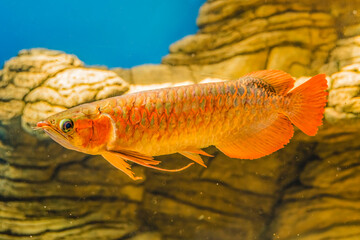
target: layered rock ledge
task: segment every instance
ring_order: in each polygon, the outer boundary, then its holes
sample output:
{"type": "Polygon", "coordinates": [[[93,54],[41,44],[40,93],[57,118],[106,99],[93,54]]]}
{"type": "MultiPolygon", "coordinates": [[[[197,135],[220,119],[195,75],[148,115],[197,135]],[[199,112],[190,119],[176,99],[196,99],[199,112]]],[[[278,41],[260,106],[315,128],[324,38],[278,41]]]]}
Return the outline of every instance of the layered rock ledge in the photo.
{"type": "MultiPolygon", "coordinates": [[[[170,52],[159,65],[143,65],[128,69],[119,68],[110,70],[85,66],[76,56],[56,51],[41,49],[23,50],[15,57],[6,62],[0,74],[0,239],[156,239],[282,239],[287,240],[360,239],[360,140],[360,34],[359,1],[314,1],[268,0],[234,1],[208,0],[200,10],[198,19],[199,33],[180,40],[170,46],[170,52]],[[274,154],[254,161],[230,159],[211,146],[204,150],[215,156],[204,159],[209,168],[194,166],[184,172],[171,174],[134,166],[135,171],[144,177],[144,181],[134,182],[98,156],[89,156],[65,149],[31,128],[35,122],[54,113],[79,104],[139,90],[202,82],[207,76],[231,80],[251,71],[268,68],[282,69],[302,79],[310,75],[326,72],[329,82],[329,100],[325,114],[325,123],[316,137],[307,137],[298,130],[289,145],[274,154]]],[[[177,167],[189,161],[179,155],[159,156],[165,167],[177,167]]]]}

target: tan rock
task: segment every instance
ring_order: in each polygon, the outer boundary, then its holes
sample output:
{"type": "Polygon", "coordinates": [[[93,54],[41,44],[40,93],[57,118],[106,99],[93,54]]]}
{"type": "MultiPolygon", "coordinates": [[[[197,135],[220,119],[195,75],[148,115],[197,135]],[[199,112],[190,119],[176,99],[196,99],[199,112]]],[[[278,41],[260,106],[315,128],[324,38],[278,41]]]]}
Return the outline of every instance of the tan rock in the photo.
{"type": "Polygon", "coordinates": [[[261,18],[270,17],[268,16],[274,15],[279,12],[283,12],[288,9],[286,5],[276,4],[264,4],[255,9],[255,16],[261,18]]]}
{"type": "Polygon", "coordinates": [[[44,84],[45,86],[61,90],[64,89],[68,89],[76,87],[80,85],[88,85],[94,87],[96,90],[102,87],[100,84],[106,85],[101,81],[107,81],[107,84],[120,84],[124,82],[114,73],[110,71],[94,69],[78,68],[72,68],[74,69],[69,69],[61,72],[53,77],[48,79],[44,84]]]}
{"type": "Polygon", "coordinates": [[[17,57],[15,57],[6,62],[4,66],[4,76],[5,80],[9,81],[13,81],[16,86],[31,88],[35,87],[42,83],[47,77],[60,71],[67,68],[74,67],[82,66],[83,64],[78,58],[73,55],[69,55],[58,51],[49,50],[45,49],[33,49],[29,50],[22,50],[17,57]]]}
{"type": "Polygon", "coordinates": [[[342,71],[332,75],[333,81],[333,85],[331,86],[335,89],[337,88],[350,87],[354,87],[358,86],[360,89],[360,73],[351,71],[342,71]]]}
{"type": "Polygon", "coordinates": [[[1,108],[0,120],[9,120],[21,115],[25,104],[24,99],[27,94],[31,94],[30,98],[35,95],[30,91],[41,84],[49,77],[66,68],[81,66],[82,62],[77,57],[60,52],[43,49],[32,49],[30,50],[24,50],[20,52],[18,56],[11,59],[5,63],[4,68],[1,72],[0,104],[4,107],[1,108]]]}
{"type": "Polygon", "coordinates": [[[62,111],[66,110],[66,108],[65,107],[61,107],[57,105],[52,105],[47,102],[43,101],[39,102],[31,103],[26,104],[21,117],[21,123],[24,130],[31,134],[36,134],[41,137],[48,137],[42,132],[44,131],[35,131],[31,128],[36,125],[36,123],[48,117],[49,116],[62,111]]]}
{"type": "Polygon", "coordinates": [[[28,69],[34,72],[45,72],[53,74],[61,70],[70,66],[78,67],[83,66],[83,63],[74,55],[67,54],[60,51],[51,50],[45,49],[32,49],[28,50],[23,50],[19,52],[18,57],[23,58],[23,62],[19,66],[19,60],[13,66],[12,64],[15,59],[11,59],[10,62],[5,64],[4,69],[8,63],[11,70],[28,69]]]}
{"type": "Polygon", "coordinates": [[[236,79],[247,73],[252,71],[264,69],[266,64],[266,60],[267,52],[263,51],[257,53],[245,55],[240,55],[218,63],[206,65],[191,65],[191,69],[196,79],[196,82],[200,82],[207,78],[211,78],[228,79],[226,80],[232,79],[236,79]]]}
{"type": "Polygon", "coordinates": [[[325,196],[315,194],[312,196],[315,200],[298,198],[297,202],[294,202],[295,199],[289,199],[288,202],[283,203],[284,206],[276,213],[278,217],[273,224],[274,228],[277,229],[273,234],[272,239],[294,239],[299,238],[308,240],[330,238],[356,239],[360,232],[357,222],[360,219],[356,213],[359,209],[359,205],[356,201],[347,199],[339,200],[336,195],[334,196],[330,193],[328,194],[324,193],[325,196]]]}
{"type": "Polygon", "coordinates": [[[45,72],[41,72],[37,73],[36,72],[32,73],[26,72],[19,72],[21,73],[16,73],[13,79],[14,84],[19,87],[25,87],[30,89],[34,88],[42,83],[49,75],[49,74],[45,72]]]}
{"type": "Polygon", "coordinates": [[[22,124],[26,131],[31,132],[31,127],[39,121],[55,113],[80,104],[122,94],[128,90],[128,85],[119,77],[113,72],[105,70],[78,68],[72,68],[63,71],[55,76],[48,79],[43,83],[41,87],[36,88],[27,95],[25,99],[27,103],[22,119],[22,124]]]}
{"type": "Polygon", "coordinates": [[[326,44],[322,46],[314,52],[312,52],[311,62],[310,65],[308,72],[312,75],[320,73],[324,73],[328,75],[332,74],[335,71],[337,71],[337,66],[335,65],[336,70],[330,71],[328,70],[330,69],[325,69],[324,64],[328,59],[329,57],[329,51],[335,47],[335,44],[333,43],[329,43],[331,44],[326,44]]]}
{"type": "Polygon", "coordinates": [[[215,1],[207,2],[200,8],[199,15],[197,19],[197,22],[198,26],[202,27],[207,24],[212,24],[223,19],[230,18],[236,16],[239,11],[243,10],[248,9],[261,2],[260,0],[250,0],[245,2],[235,1],[227,1],[229,2],[221,1],[215,1]]]}
{"type": "Polygon", "coordinates": [[[348,65],[350,65],[354,63],[360,62],[360,55],[359,57],[355,57],[341,60],[337,63],[340,68],[340,69],[348,65]]]}
{"type": "Polygon", "coordinates": [[[294,30],[280,31],[264,32],[247,38],[242,41],[216,49],[210,51],[194,53],[190,55],[185,54],[180,52],[171,54],[163,58],[163,63],[172,64],[190,64],[196,62],[202,64],[207,64],[217,62],[219,62],[237,55],[253,53],[266,49],[272,46],[276,46],[289,43],[288,42],[300,43],[306,46],[311,46],[315,42],[322,44],[328,43],[336,39],[334,29],[321,29],[299,28],[294,30]],[[327,38],[320,37],[327,34],[327,38]]]}
{"type": "Polygon", "coordinates": [[[352,151],[350,150],[346,152],[335,156],[331,156],[327,157],[327,161],[316,161],[308,164],[306,168],[300,177],[300,179],[304,185],[313,187],[318,188],[330,188],[339,194],[343,191],[356,191],[356,185],[360,180],[360,175],[355,173],[360,169],[356,165],[360,156],[360,151],[352,151]],[[351,176],[350,179],[346,177],[351,176]]]}
{"type": "MultiPolygon", "coordinates": [[[[71,202],[65,199],[62,203],[67,205],[63,210],[58,213],[60,216],[54,219],[44,218],[48,213],[53,211],[58,208],[53,202],[46,200],[40,201],[16,202],[7,207],[18,211],[18,209],[26,209],[29,205],[38,210],[32,213],[35,217],[34,219],[26,220],[19,217],[2,221],[0,237],[3,239],[22,239],[17,236],[27,233],[27,238],[38,239],[78,238],[83,239],[102,239],[121,238],[130,234],[138,229],[138,224],[128,221],[135,218],[133,213],[131,217],[130,211],[136,212],[136,204],[112,203],[108,202],[101,204],[97,202],[85,201],[84,206],[87,210],[82,213],[74,212],[75,208],[70,207],[71,202]],[[109,218],[114,220],[101,232],[103,222],[107,222],[109,218]],[[114,209],[121,206],[125,210],[120,213],[116,211],[108,211],[108,209],[114,209]],[[17,235],[16,238],[9,238],[9,235],[3,233],[11,230],[13,235],[17,235]],[[92,212],[96,209],[103,212],[103,216],[92,212]]],[[[58,204],[60,201],[53,201],[58,204]]]]}
{"type": "MultiPolygon", "coordinates": [[[[162,232],[167,236],[180,236],[185,239],[200,239],[212,236],[218,239],[249,239],[258,238],[266,224],[266,219],[276,201],[278,191],[282,184],[286,185],[293,180],[295,176],[294,172],[298,163],[295,159],[301,162],[309,153],[300,152],[295,156],[294,151],[300,146],[293,142],[288,149],[264,158],[252,161],[236,159],[231,159],[211,148],[205,150],[216,156],[212,159],[204,158],[209,168],[204,169],[199,166],[195,166],[180,174],[154,173],[148,170],[146,183],[147,194],[145,194],[144,205],[147,217],[151,219],[151,224],[157,227],[164,226],[166,222],[173,221],[172,227],[162,228],[162,232]],[[181,226],[186,226],[197,230],[178,232],[181,226]]],[[[173,155],[163,156],[158,159],[166,162],[169,169],[179,165],[179,158],[173,155]]]]}
{"type": "Polygon", "coordinates": [[[355,25],[346,26],[344,30],[344,36],[347,37],[351,37],[360,35],[360,24],[353,24],[355,25]]]}
{"type": "Polygon", "coordinates": [[[351,64],[346,66],[341,69],[343,71],[347,71],[360,72],[360,63],[353,63],[355,64],[351,64]]]}
{"type": "Polygon", "coordinates": [[[4,77],[3,71],[4,70],[0,69],[0,87],[4,87],[8,85],[10,81],[4,77]]]}
{"type": "Polygon", "coordinates": [[[201,27],[201,33],[213,34],[216,36],[217,34],[221,34],[225,32],[230,33],[234,31],[234,30],[238,31],[241,29],[245,29],[242,26],[245,24],[253,22],[252,20],[257,20],[255,15],[253,11],[242,11],[238,13],[237,17],[233,18],[223,19],[220,24],[215,24],[205,25],[201,27]]]}
{"type": "Polygon", "coordinates": [[[160,233],[156,232],[147,232],[145,233],[141,233],[133,237],[129,238],[129,240],[161,240],[162,238],[160,233]]]}
{"type": "MultiPolygon", "coordinates": [[[[70,107],[72,103],[76,101],[77,100],[73,100],[74,98],[78,100],[78,96],[73,96],[75,95],[70,96],[72,99],[63,99],[59,92],[55,89],[54,89],[47,87],[38,87],[29,93],[25,98],[26,102],[30,102],[45,101],[55,105],[55,104],[61,106],[66,107],[68,103],[70,107]]],[[[95,93],[94,92],[92,97],[94,97],[95,93]]]]}
{"type": "MultiPolygon", "coordinates": [[[[359,226],[359,145],[360,84],[358,80],[360,68],[358,25],[360,19],[354,10],[360,1],[319,1],[307,0],[299,1],[277,0],[266,1],[210,0],[201,8],[198,20],[200,28],[198,33],[184,38],[170,46],[170,54],[164,58],[162,65],[144,65],[128,69],[85,68],[76,57],[59,52],[38,49],[20,52],[19,56],[8,61],[0,72],[0,177],[2,181],[0,192],[0,239],[27,239],[30,234],[33,239],[143,239],[285,239],[355,239],[360,235],[359,226]],[[73,105],[121,94],[128,88],[121,78],[131,84],[129,92],[208,81],[208,76],[223,79],[235,79],[248,72],[266,68],[284,69],[297,77],[323,72],[331,74],[328,105],[325,110],[325,122],[316,137],[308,137],[298,131],[287,147],[269,156],[252,161],[228,158],[213,147],[204,150],[215,157],[203,157],[208,167],[194,166],[180,173],[166,173],[140,167],[133,168],[137,174],[145,177],[144,181],[134,182],[99,156],[90,156],[74,151],[65,150],[57,143],[27,133],[35,134],[31,128],[37,121],[73,105]]],[[[172,169],[185,165],[189,160],[176,154],[157,157],[162,167],[172,169]]],[[[297,85],[309,77],[298,80],[297,85]]]]}
{"type": "Polygon", "coordinates": [[[268,59],[268,63],[266,67],[268,69],[280,69],[285,71],[295,77],[303,76],[306,75],[310,75],[307,71],[307,67],[310,63],[311,54],[310,50],[298,47],[288,46],[284,46],[282,47],[276,47],[272,49],[269,55],[268,59]]]}
{"type": "Polygon", "coordinates": [[[17,117],[21,115],[24,107],[24,102],[23,102],[19,100],[11,100],[9,101],[0,101],[0,121],[7,121],[13,118],[17,117]]]}
{"type": "Polygon", "coordinates": [[[113,69],[109,69],[114,72],[121,78],[129,84],[133,84],[131,76],[131,69],[117,68],[111,68],[113,69]]]}
{"type": "Polygon", "coordinates": [[[328,13],[323,12],[319,11],[321,12],[312,12],[310,16],[311,20],[312,18],[313,24],[314,24],[318,27],[329,27],[334,26],[335,22],[335,20],[334,16],[328,13]]]}
{"type": "Polygon", "coordinates": [[[357,114],[349,113],[345,113],[340,110],[338,111],[333,108],[326,108],[325,111],[324,116],[327,122],[333,123],[335,124],[339,122],[339,120],[347,120],[356,119],[358,118],[357,114]]]}
{"type": "Polygon", "coordinates": [[[188,81],[187,82],[171,83],[154,84],[144,85],[138,84],[140,85],[132,85],[131,84],[130,89],[127,93],[128,94],[137,92],[141,92],[143,91],[159,89],[164,88],[181,86],[194,84],[194,82],[188,81]]]}
{"type": "Polygon", "coordinates": [[[333,74],[332,77],[333,81],[332,88],[329,93],[329,101],[328,105],[334,108],[334,110],[327,113],[329,118],[333,121],[337,114],[339,119],[348,118],[352,119],[356,117],[360,112],[360,74],[357,72],[358,64],[354,64],[344,67],[346,70],[333,74]]]}
{"type": "Polygon", "coordinates": [[[356,87],[345,87],[347,88],[336,89],[332,89],[329,94],[328,101],[328,105],[333,107],[334,106],[343,106],[349,102],[352,98],[357,97],[360,93],[360,88],[356,87]]]}
{"type": "MultiPolygon", "coordinates": [[[[165,83],[153,84],[148,84],[144,85],[140,84],[136,85],[130,85],[130,89],[129,90],[126,94],[134,93],[139,92],[157,89],[173,87],[189,85],[194,84],[194,82],[190,81],[187,81],[183,82],[179,82],[175,83],[169,82],[165,83]]],[[[198,83],[204,83],[215,82],[224,81],[223,79],[217,78],[198,78],[198,83]]],[[[196,74],[194,73],[192,74],[196,76],[196,74]]]]}
{"type": "Polygon", "coordinates": [[[296,24],[292,27],[298,27],[309,26],[311,23],[311,14],[307,12],[301,12],[303,13],[297,12],[287,12],[280,14],[276,14],[272,16],[269,17],[268,20],[270,26],[276,26],[278,29],[277,25],[279,25],[279,24],[284,28],[289,28],[290,24],[296,24]]]}
{"type": "Polygon", "coordinates": [[[78,104],[122,94],[129,89],[127,84],[113,72],[105,70],[80,68],[75,68],[83,64],[74,56],[65,54],[61,52],[42,49],[22,50],[18,56],[7,61],[1,73],[0,104],[2,107],[0,111],[0,120],[7,121],[21,115],[21,123],[24,130],[32,134],[38,134],[39,137],[44,137],[42,133],[33,131],[32,127],[39,121],[55,113],[78,104]]]}
{"type": "Polygon", "coordinates": [[[95,100],[99,100],[111,97],[123,95],[126,91],[127,93],[129,88],[126,85],[126,87],[121,84],[118,85],[105,86],[96,94],[95,99],[95,100]]]}
{"type": "Polygon", "coordinates": [[[191,72],[188,67],[182,66],[177,66],[175,67],[163,64],[159,65],[152,65],[142,65],[135,67],[131,69],[132,80],[135,85],[146,85],[154,83],[159,84],[171,82],[172,83],[178,83],[190,81],[191,82],[195,82],[191,72]]]}
{"type": "Polygon", "coordinates": [[[330,58],[328,64],[324,66],[324,69],[328,72],[326,73],[332,74],[349,65],[360,62],[360,37],[358,36],[354,36],[356,37],[347,38],[337,41],[337,45],[335,49],[331,52],[330,58]]]}
{"type": "Polygon", "coordinates": [[[282,203],[275,213],[275,218],[271,225],[272,231],[268,234],[273,233],[272,239],[294,239],[298,238],[305,239],[316,239],[333,238],[356,239],[360,232],[358,225],[360,204],[357,200],[360,196],[357,187],[360,180],[358,161],[360,155],[359,148],[359,127],[358,123],[354,129],[344,126],[342,129],[334,128],[326,133],[331,135],[323,134],[323,138],[315,150],[320,159],[311,161],[307,163],[300,176],[300,184],[294,186],[290,188],[285,192],[282,203]]]}
{"type": "Polygon", "coordinates": [[[27,89],[29,88],[17,87],[12,84],[8,84],[6,87],[0,88],[0,99],[3,100],[23,100],[24,96],[31,90],[27,89]]]}
{"type": "MultiPolygon", "coordinates": [[[[315,54],[315,58],[307,59],[308,64],[304,66],[300,63],[293,63],[293,72],[298,72],[299,76],[306,73],[314,73],[309,68],[315,69],[323,65],[328,57],[328,51],[322,49],[324,45],[332,48],[337,37],[334,26],[334,17],[323,12],[316,12],[311,13],[308,5],[295,3],[291,4],[283,4],[263,5],[259,6],[257,1],[248,1],[245,3],[231,2],[230,6],[238,11],[237,17],[225,17],[232,12],[226,12],[226,7],[220,1],[216,1],[205,4],[200,12],[199,21],[201,21],[202,13],[206,15],[205,21],[211,21],[199,26],[202,31],[195,35],[188,36],[170,46],[170,50],[171,54],[163,58],[163,63],[179,65],[188,64],[211,64],[226,60],[237,55],[243,54],[247,54],[270,48],[274,46],[289,45],[293,42],[295,48],[302,44],[310,52],[315,52],[311,49],[316,49],[315,54]],[[217,24],[211,19],[219,16],[224,13],[222,24],[217,24]],[[214,16],[209,17],[209,12],[213,13],[214,10],[214,16]],[[253,10],[252,10],[255,6],[255,15],[253,10]],[[257,18],[258,14],[262,18],[257,18]],[[285,10],[293,10],[288,12],[285,10]]],[[[279,69],[285,69],[287,66],[283,66],[279,69]]]]}
{"type": "MultiPolygon", "coordinates": [[[[167,237],[166,239],[221,239],[225,240],[238,239],[251,239],[256,238],[263,227],[264,227],[258,219],[249,220],[248,216],[244,216],[239,214],[229,214],[217,211],[210,208],[204,208],[200,206],[192,204],[182,199],[178,199],[171,195],[166,196],[165,194],[157,195],[149,194],[144,203],[146,211],[144,217],[151,220],[150,225],[161,229],[161,233],[167,237]]],[[[201,197],[200,192],[192,190],[185,190],[200,202],[201,197]]],[[[209,189],[201,192],[206,196],[211,190],[219,194],[222,190],[222,186],[216,189],[209,189]]],[[[205,183],[198,186],[203,188],[205,183]]],[[[227,205],[235,204],[232,202],[227,205]]]]}
{"type": "Polygon", "coordinates": [[[201,51],[213,47],[208,45],[212,44],[216,45],[213,42],[213,36],[212,36],[208,34],[198,34],[196,35],[190,35],[186,36],[179,41],[176,42],[170,45],[169,50],[171,53],[180,52],[192,53],[196,51],[201,51]]]}

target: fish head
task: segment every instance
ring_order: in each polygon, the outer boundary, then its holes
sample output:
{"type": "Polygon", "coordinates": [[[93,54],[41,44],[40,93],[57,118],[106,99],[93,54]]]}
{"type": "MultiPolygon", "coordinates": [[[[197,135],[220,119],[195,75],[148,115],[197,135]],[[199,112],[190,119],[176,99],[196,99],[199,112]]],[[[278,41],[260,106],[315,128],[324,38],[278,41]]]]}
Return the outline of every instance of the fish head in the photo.
{"type": "Polygon", "coordinates": [[[76,108],[69,109],[51,116],[44,120],[37,123],[37,129],[42,129],[55,141],[66,148],[90,154],[98,154],[101,150],[106,148],[106,144],[109,134],[109,129],[111,124],[109,119],[100,115],[100,113],[79,107],[74,107],[76,108]]]}

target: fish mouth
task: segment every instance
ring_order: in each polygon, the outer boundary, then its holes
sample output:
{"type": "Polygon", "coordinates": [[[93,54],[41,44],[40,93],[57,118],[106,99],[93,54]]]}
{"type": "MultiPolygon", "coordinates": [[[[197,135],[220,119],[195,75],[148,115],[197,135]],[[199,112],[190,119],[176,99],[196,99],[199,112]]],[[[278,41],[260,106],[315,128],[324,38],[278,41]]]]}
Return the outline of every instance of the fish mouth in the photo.
{"type": "Polygon", "coordinates": [[[60,131],[55,128],[47,121],[42,121],[38,122],[36,127],[34,128],[37,129],[41,129],[45,131],[47,133],[53,132],[53,133],[55,132],[61,136],[62,138],[67,139],[67,137],[60,131]]]}
{"type": "Polygon", "coordinates": [[[74,146],[70,143],[68,138],[61,132],[55,128],[47,121],[41,121],[39,122],[38,122],[36,127],[33,129],[37,130],[40,129],[44,130],[45,133],[49,135],[49,137],[64,147],[70,149],[75,150],[74,146]]]}
{"type": "Polygon", "coordinates": [[[48,121],[41,121],[39,122],[38,122],[35,128],[36,129],[43,129],[47,127],[51,127],[51,126],[48,121]]]}

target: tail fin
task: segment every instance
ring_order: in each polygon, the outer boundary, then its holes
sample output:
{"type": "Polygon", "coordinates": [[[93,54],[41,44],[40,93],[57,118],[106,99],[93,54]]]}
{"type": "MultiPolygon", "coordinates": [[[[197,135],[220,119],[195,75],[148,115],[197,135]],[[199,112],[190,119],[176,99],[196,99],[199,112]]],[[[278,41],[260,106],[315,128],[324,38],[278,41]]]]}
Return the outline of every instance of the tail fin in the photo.
{"type": "Polygon", "coordinates": [[[287,96],[290,97],[290,106],[288,111],[286,114],[292,123],[296,126],[302,131],[308,135],[313,136],[317,133],[318,127],[322,125],[322,120],[325,106],[327,101],[327,97],[328,93],[324,91],[326,91],[328,86],[327,87],[326,74],[320,74],[313,77],[304,83],[289,92],[287,96]]]}

